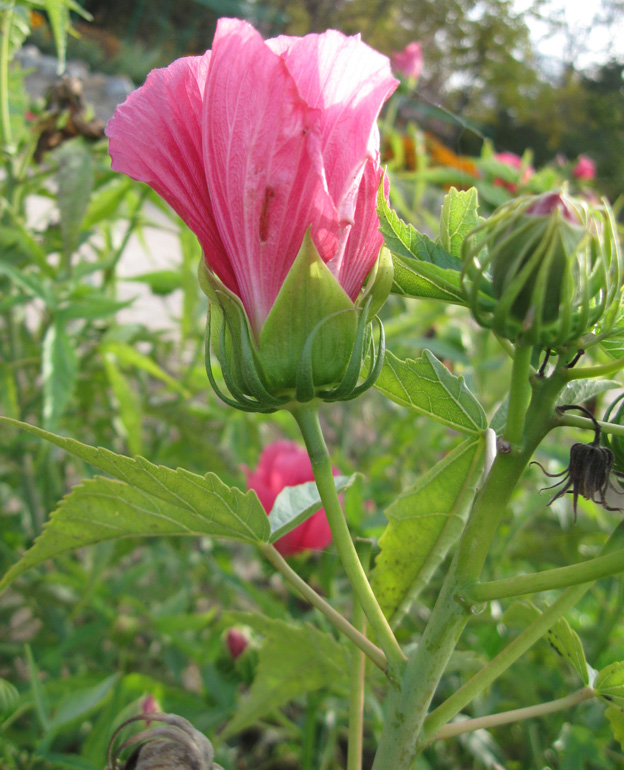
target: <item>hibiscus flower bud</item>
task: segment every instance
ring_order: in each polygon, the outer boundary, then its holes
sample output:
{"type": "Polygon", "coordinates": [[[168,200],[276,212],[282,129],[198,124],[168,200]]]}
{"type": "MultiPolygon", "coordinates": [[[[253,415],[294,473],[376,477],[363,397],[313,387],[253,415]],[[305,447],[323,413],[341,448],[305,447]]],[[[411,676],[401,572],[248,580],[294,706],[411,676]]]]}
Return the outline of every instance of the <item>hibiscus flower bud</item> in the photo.
{"type": "Polygon", "coordinates": [[[619,303],[623,280],[623,263],[612,214],[606,202],[600,206],[593,206],[562,191],[538,196],[524,196],[500,207],[486,222],[475,229],[466,241],[462,279],[475,319],[513,342],[557,349],[569,343],[577,343],[608,312],[612,314],[619,303]]]}
{"type": "Polygon", "coordinates": [[[421,46],[418,42],[413,41],[400,51],[392,53],[392,64],[395,71],[409,80],[417,80],[420,76],[423,68],[424,58],[421,46]]]}
{"type": "Polygon", "coordinates": [[[579,155],[577,162],[572,172],[574,178],[581,180],[593,180],[596,175],[596,167],[594,161],[590,158],[584,155],[579,155]]]}
{"type": "Polygon", "coordinates": [[[378,265],[383,244],[375,203],[383,176],[379,163],[379,136],[376,121],[383,103],[396,87],[388,59],[355,38],[333,31],[301,38],[283,36],[265,41],[248,23],[235,19],[220,19],[211,49],[202,56],[184,58],[150,74],[145,83],[119,107],[107,128],[113,168],[151,185],[179,214],[199,238],[204,254],[199,279],[211,302],[211,337],[230,395],[219,393],[227,402],[246,410],[270,411],[296,400],[351,398],[362,390],[357,383],[366,356],[379,363],[384,349],[373,347],[372,309],[379,306],[383,286],[389,294],[387,257],[378,265]]]}
{"type": "MultiPolygon", "coordinates": [[[[280,440],[269,445],[263,450],[257,467],[253,472],[247,471],[247,487],[255,491],[268,515],[271,511],[278,495],[285,487],[294,486],[314,480],[311,463],[307,452],[295,442],[280,440]]],[[[322,508],[274,543],[276,548],[284,557],[307,550],[321,550],[329,546],[332,540],[332,536],[325,512],[322,508]]],[[[334,467],[334,475],[339,475],[340,471],[334,467]]]]}
{"type": "Polygon", "coordinates": [[[232,628],[228,630],[225,640],[228,651],[232,659],[235,660],[241,656],[249,644],[248,638],[239,630],[235,628],[232,628]]]}

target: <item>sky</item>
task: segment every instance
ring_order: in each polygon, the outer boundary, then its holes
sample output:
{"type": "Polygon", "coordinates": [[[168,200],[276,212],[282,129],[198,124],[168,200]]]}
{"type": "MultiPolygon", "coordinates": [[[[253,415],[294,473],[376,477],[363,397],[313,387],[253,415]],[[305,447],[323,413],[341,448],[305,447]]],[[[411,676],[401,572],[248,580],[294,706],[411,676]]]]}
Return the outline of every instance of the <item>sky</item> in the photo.
{"type": "MultiPolygon", "coordinates": [[[[614,24],[608,27],[594,24],[594,16],[601,11],[601,2],[594,0],[549,0],[543,14],[550,18],[564,21],[574,34],[570,37],[564,34],[552,34],[548,24],[527,17],[528,23],[536,43],[537,50],[542,57],[561,64],[573,60],[576,69],[584,69],[605,63],[614,56],[624,60],[624,11],[620,13],[614,24]]],[[[528,0],[517,0],[516,6],[520,12],[529,4],[528,0]]]]}

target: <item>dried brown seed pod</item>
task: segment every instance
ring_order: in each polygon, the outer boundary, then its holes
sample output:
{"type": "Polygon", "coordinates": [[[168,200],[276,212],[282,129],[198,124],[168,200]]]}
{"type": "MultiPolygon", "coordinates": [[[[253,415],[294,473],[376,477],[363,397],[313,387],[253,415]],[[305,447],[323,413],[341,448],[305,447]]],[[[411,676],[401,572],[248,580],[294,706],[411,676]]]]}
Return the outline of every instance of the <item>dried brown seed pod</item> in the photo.
{"type": "Polygon", "coordinates": [[[186,720],[178,715],[161,713],[150,713],[134,717],[123,723],[115,732],[109,744],[106,770],[223,770],[220,766],[213,762],[214,750],[209,740],[186,720]],[[146,729],[128,738],[115,748],[115,741],[122,730],[128,725],[139,720],[165,723],[160,726],[146,729]],[[119,758],[125,749],[135,747],[130,756],[124,762],[119,758]]]}

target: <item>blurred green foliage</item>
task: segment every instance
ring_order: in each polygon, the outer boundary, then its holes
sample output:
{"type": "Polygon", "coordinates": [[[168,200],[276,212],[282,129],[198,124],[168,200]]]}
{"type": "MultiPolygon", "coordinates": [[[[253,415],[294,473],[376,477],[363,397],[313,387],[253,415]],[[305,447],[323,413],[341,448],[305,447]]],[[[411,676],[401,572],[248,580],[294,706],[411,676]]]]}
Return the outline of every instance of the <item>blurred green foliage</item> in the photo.
{"type": "MultiPolygon", "coordinates": [[[[245,488],[243,465],[254,466],[265,443],[296,434],[286,415],[247,415],[223,407],[208,387],[203,367],[204,304],[194,275],[200,255],[194,236],[149,190],[110,172],[105,142],[73,138],[34,163],[40,123],[30,117],[20,71],[14,67],[11,78],[11,154],[5,154],[0,219],[0,412],[118,452],[146,455],[152,463],[218,473],[226,483],[245,488]],[[176,235],[180,256],[164,271],[121,273],[151,226],[176,235]],[[150,317],[127,320],[128,285],[177,300],[164,332],[150,317]],[[46,204],[46,216],[33,216],[33,203],[46,204]]],[[[0,599],[0,766],[2,770],[101,769],[110,734],[124,717],[140,712],[142,698],[153,694],[164,711],[180,713],[212,738],[232,719],[255,677],[263,643],[262,618],[253,623],[227,612],[237,608],[278,623],[293,618],[330,631],[327,621],[292,594],[250,547],[193,538],[105,543],[62,557],[22,576],[0,599]],[[252,641],[242,657],[232,662],[223,637],[232,624],[244,624],[252,641]]],[[[475,72],[491,83],[510,60],[513,41],[528,42],[522,23],[504,27],[510,4],[491,0],[481,26],[469,13],[475,3],[332,3],[310,2],[275,5],[275,18],[260,15],[270,6],[253,4],[260,25],[271,33],[339,26],[385,48],[401,46],[409,34],[423,40],[434,79],[436,59],[451,71],[475,72]],[[409,16],[414,28],[393,34],[409,16]]],[[[326,409],[323,416],[334,460],[343,473],[361,472],[363,479],[345,493],[345,512],[355,535],[378,538],[387,526],[383,512],[398,494],[460,444],[458,434],[373,392],[354,402],[326,409]]],[[[623,766],[622,747],[613,740],[602,704],[591,702],[574,711],[439,743],[418,759],[418,770],[472,768],[593,770],[623,766]]],[[[492,419],[506,396],[511,362],[492,336],[475,326],[464,307],[393,296],[383,311],[389,349],[401,358],[417,358],[426,347],[467,384],[492,419]]],[[[541,473],[532,467],[507,514],[487,568],[489,579],[566,565],[594,555],[621,515],[581,500],[577,526],[565,499],[546,509],[541,473]]],[[[345,685],[339,678],[329,689],[307,693],[216,748],[225,769],[258,767],[274,770],[336,770],[344,766],[346,731],[345,685]]],[[[60,499],[97,470],[28,435],[11,431],[0,434],[0,570],[3,574],[35,540],[60,499]]],[[[381,126],[395,151],[391,161],[394,205],[404,217],[436,237],[445,185],[477,185],[484,213],[511,196],[499,179],[521,186],[521,175],[497,164],[487,143],[470,161],[470,168],[439,164],[416,123],[381,126]],[[407,168],[401,156],[406,136],[419,151],[419,168],[407,168]]],[[[193,2],[109,3],[84,4],[102,24],[113,18],[151,52],[160,44],[167,55],[172,22],[185,33],[176,46],[192,50],[209,40],[217,14],[234,12],[234,6],[193,2]]],[[[471,717],[560,697],[579,686],[578,673],[543,640],[470,706],[471,717]]],[[[527,614],[521,602],[493,602],[469,624],[433,705],[454,691],[522,629],[527,614]]],[[[596,584],[568,619],[581,638],[590,664],[597,669],[624,658],[624,590],[621,580],[606,579],[596,584]]],[[[344,577],[332,548],[299,558],[295,566],[338,610],[349,613],[344,577]]],[[[604,93],[589,76],[577,87],[587,116],[602,108],[616,135],[619,67],[604,71],[604,93]]],[[[383,722],[384,681],[377,671],[369,671],[365,760],[369,762],[383,722]]],[[[440,585],[444,562],[396,633],[404,644],[418,639],[440,585]]],[[[558,471],[568,463],[560,434],[541,449],[539,460],[558,471]]],[[[552,167],[540,170],[527,185],[532,190],[549,189],[568,173],[552,167]]],[[[616,147],[606,139],[582,148],[583,130],[562,119],[560,131],[578,131],[567,153],[616,147]]],[[[533,116],[548,127],[547,98],[533,116]]],[[[503,132],[495,137],[499,146],[516,148],[503,132]]],[[[530,70],[522,70],[515,84],[532,83],[530,70]]],[[[621,156],[607,150],[614,173],[621,156]]]]}

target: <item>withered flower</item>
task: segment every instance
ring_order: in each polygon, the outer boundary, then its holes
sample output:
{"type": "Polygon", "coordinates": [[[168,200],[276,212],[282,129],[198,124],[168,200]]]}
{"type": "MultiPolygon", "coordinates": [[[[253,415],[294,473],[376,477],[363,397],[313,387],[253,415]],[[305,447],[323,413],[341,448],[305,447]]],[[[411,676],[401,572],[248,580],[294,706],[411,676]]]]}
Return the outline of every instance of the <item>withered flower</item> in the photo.
{"type": "Polygon", "coordinates": [[[550,486],[546,487],[542,491],[559,487],[557,492],[548,503],[549,506],[557,499],[570,492],[573,496],[574,523],[577,519],[577,504],[579,495],[602,506],[607,510],[622,510],[608,505],[606,498],[607,491],[612,484],[610,478],[614,463],[614,454],[608,447],[600,445],[601,428],[598,422],[590,412],[582,406],[570,405],[557,407],[558,412],[573,410],[582,411],[594,424],[595,437],[593,441],[587,444],[583,443],[576,443],[571,447],[569,465],[564,471],[554,474],[547,472],[539,462],[534,461],[548,477],[555,478],[562,477],[561,480],[550,486]]]}
{"type": "Polygon", "coordinates": [[[109,744],[107,770],[222,770],[221,766],[213,762],[214,752],[210,741],[186,720],[178,715],[162,713],[150,713],[134,717],[126,721],[116,730],[109,744]],[[156,727],[147,729],[128,738],[115,748],[115,741],[120,732],[128,725],[139,720],[150,722],[161,722],[166,724],[156,727]],[[130,747],[136,747],[125,762],[120,762],[120,754],[130,747]]]}

